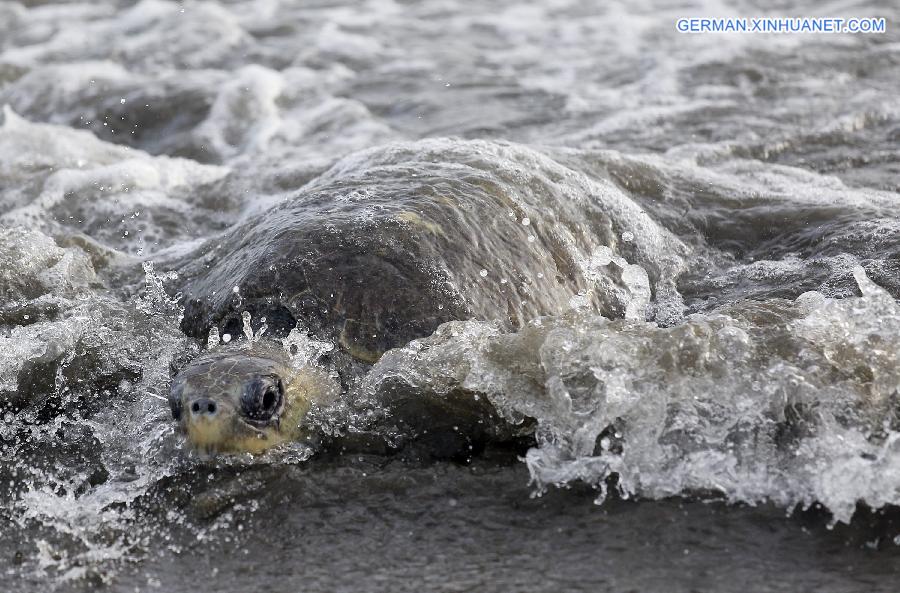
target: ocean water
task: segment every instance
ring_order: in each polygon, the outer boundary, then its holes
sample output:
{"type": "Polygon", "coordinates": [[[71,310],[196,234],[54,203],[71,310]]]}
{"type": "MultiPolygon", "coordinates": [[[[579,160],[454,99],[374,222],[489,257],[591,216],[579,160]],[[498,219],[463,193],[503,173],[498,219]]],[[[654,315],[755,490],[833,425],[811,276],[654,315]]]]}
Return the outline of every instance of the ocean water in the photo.
{"type": "MultiPolygon", "coordinates": [[[[11,591],[835,591],[895,591],[900,580],[900,40],[895,29],[900,7],[876,2],[639,1],[614,5],[572,0],[532,2],[271,0],[46,2],[2,0],[0,15],[0,589],[11,591]],[[474,393],[496,409],[498,427],[530,434],[453,462],[368,450],[340,455],[299,442],[259,455],[201,457],[181,441],[165,401],[172,370],[216,342],[185,334],[184,280],[211,268],[236,302],[260,288],[243,284],[248,271],[228,248],[234,237],[268,219],[273,233],[285,231],[270,214],[297,196],[330,193],[363,224],[373,224],[385,195],[443,188],[442,179],[462,179],[505,196],[515,208],[470,224],[484,240],[458,247],[483,265],[482,273],[453,282],[479,282],[486,291],[550,294],[559,273],[578,277],[582,291],[553,305],[560,314],[523,317],[515,330],[489,319],[460,319],[388,352],[310,422],[321,435],[350,434],[383,413],[385,393],[398,383],[429,398],[474,393]],[[681,35],[674,28],[680,16],[884,16],[889,29],[882,35],[681,35]],[[521,232],[515,269],[490,248],[511,223],[521,232]],[[373,170],[389,180],[369,187],[359,180],[373,170]]],[[[288,340],[303,364],[316,365],[337,345],[299,331],[288,340]]]]}

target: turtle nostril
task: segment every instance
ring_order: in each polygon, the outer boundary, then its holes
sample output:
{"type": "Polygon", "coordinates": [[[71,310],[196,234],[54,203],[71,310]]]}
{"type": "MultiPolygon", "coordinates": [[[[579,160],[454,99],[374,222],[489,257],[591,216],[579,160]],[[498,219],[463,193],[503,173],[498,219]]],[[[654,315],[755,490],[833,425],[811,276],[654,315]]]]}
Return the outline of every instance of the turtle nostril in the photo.
{"type": "Polygon", "coordinates": [[[211,416],[217,414],[218,405],[214,400],[207,398],[198,398],[192,402],[190,408],[193,415],[198,416],[211,416]]]}

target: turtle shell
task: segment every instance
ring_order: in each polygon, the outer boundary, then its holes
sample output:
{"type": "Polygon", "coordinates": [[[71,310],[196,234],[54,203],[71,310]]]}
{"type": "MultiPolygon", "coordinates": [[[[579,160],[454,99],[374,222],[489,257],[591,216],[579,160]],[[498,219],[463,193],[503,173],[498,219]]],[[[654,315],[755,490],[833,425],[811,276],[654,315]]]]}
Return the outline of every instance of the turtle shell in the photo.
{"type": "Polygon", "coordinates": [[[582,262],[601,244],[619,252],[618,237],[625,230],[637,231],[645,214],[616,189],[579,175],[530,149],[510,144],[452,140],[429,140],[385,146],[347,157],[321,176],[268,209],[205,243],[180,266],[185,308],[183,328],[187,334],[202,338],[214,324],[222,331],[238,330],[244,309],[256,318],[265,317],[271,333],[286,332],[297,324],[330,337],[356,359],[372,363],[386,350],[430,334],[444,321],[466,319],[495,320],[514,329],[536,316],[564,312],[575,294],[589,294],[589,306],[612,317],[620,315],[621,304],[599,292],[587,291],[597,280],[586,276],[582,262]]]}

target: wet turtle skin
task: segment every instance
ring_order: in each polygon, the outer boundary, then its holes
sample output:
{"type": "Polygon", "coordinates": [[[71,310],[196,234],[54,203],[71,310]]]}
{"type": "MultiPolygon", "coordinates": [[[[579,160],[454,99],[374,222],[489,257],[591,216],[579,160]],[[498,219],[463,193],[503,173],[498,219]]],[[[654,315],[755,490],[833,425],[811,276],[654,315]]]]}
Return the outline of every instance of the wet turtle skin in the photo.
{"type": "MultiPolygon", "coordinates": [[[[270,336],[278,336],[298,325],[334,342],[354,359],[372,364],[385,351],[430,334],[443,322],[464,319],[498,320],[512,330],[538,315],[557,314],[569,307],[571,298],[593,286],[577,261],[602,244],[639,262],[642,258],[632,245],[619,244],[620,233],[644,214],[626,200],[617,200],[615,190],[562,177],[572,172],[524,147],[499,143],[430,140],[382,147],[348,157],[277,205],[209,241],[179,265],[185,309],[182,329],[201,340],[212,327],[239,336],[241,311],[249,311],[256,321],[265,316],[270,336]]],[[[620,316],[623,305],[601,291],[590,293],[588,305],[609,316],[620,316]]],[[[658,275],[651,262],[644,262],[652,279],[658,275]]]]}

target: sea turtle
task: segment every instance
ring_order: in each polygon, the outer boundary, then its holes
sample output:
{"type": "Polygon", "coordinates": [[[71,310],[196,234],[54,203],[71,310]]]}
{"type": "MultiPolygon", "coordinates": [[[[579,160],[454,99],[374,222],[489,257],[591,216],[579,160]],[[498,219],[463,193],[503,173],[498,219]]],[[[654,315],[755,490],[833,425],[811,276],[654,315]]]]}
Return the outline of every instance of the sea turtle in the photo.
{"type": "Polygon", "coordinates": [[[297,326],[336,345],[328,360],[345,388],[387,350],[431,334],[443,321],[472,319],[493,320],[512,330],[538,315],[559,314],[580,294],[580,303],[610,316],[621,316],[631,287],[613,263],[599,273],[587,274],[583,261],[600,245],[644,262],[652,281],[659,275],[651,259],[633,243],[621,244],[620,236],[647,232],[647,215],[616,188],[575,173],[535,151],[514,144],[452,140],[429,140],[389,145],[349,156],[296,192],[204,244],[178,264],[185,309],[182,330],[201,340],[210,330],[240,336],[242,312],[266,323],[269,329],[260,344],[206,354],[184,368],[173,381],[170,398],[173,414],[194,444],[209,450],[259,450],[294,435],[298,420],[311,401],[333,386],[313,371],[300,375],[287,364],[277,339],[297,326]]]}

